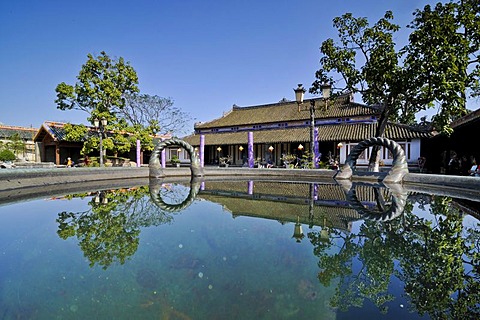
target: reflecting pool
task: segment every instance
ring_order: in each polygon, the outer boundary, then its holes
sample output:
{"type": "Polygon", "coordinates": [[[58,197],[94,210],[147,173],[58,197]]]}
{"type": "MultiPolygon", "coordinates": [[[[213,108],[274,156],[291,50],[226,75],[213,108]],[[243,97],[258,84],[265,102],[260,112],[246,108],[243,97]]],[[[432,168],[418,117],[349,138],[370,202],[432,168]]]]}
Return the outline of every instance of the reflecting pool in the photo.
{"type": "Polygon", "coordinates": [[[392,190],[384,186],[360,184],[347,187],[330,183],[263,181],[203,181],[190,184],[158,181],[147,186],[142,185],[126,188],[93,188],[79,192],[6,203],[0,206],[0,319],[412,319],[476,319],[480,314],[479,251],[480,247],[479,202],[440,195],[392,190]]]}

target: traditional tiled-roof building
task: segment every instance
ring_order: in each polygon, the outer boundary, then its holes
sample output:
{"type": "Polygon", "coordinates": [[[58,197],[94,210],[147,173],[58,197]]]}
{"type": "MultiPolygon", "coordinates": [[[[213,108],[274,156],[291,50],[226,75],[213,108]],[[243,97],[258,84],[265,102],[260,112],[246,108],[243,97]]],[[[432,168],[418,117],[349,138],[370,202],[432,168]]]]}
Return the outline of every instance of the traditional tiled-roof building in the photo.
{"type": "MultiPolygon", "coordinates": [[[[65,140],[65,128],[64,130],[65,123],[50,121],[45,121],[36,134],[34,140],[36,143],[41,162],[52,162],[58,165],[65,163],[67,157],[71,157],[76,164],[80,158],[84,158],[80,154],[84,141],[73,142],[65,140]]],[[[89,132],[89,134],[96,134],[96,132],[89,132]]]]}
{"type": "MultiPolygon", "coordinates": [[[[52,162],[58,165],[65,163],[65,161],[69,156],[76,164],[83,157],[80,153],[81,150],[85,141],[66,141],[65,123],[49,121],[45,121],[36,133],[34,140],[37,146],[39,157],[41,162],[52,162]]],[[[136,151],[134,147],[128,154],[117,155],[130,159],[134,163],[136,160],[136,151]]],[[[143,151],[140,153],[141,163],[148,163],[148,161],[151,153],[143,151]]],[[[87,133],[88,136],[98,136],[97,128],[91,127],[87,133]]],[[[159,136],[158,139],[163,138],[170,138],[170,134],[166,136],[159,136]]],[[[110,133],[106,132],[107,136],[110,133]]]]}
{"type": "Polygon", "coordinates": [[[36,128],[31,128],[15,126],[0,125],[0,142],[3,144],[7,144],[12,142],[11,138],[16,135],[24,142],[25,146],[24,150],[15,155],[23,160],[32,161],[36,161],[35,147],[33,139],[38,129],[36,128]]]}
{"type": "MultiPolygon", "coordinates": [[[[195,124],[195,133],[183,139],[195,146],[200,146],[200,137],[204,135],[205,147],[205,164],[215,164],[220,157],[228,156],[232,158],[233,164],[242,165],[246,162],[248,137],[248,132],[253,132],[254,148],[254,157],[263,161],[271,159],[275,165],[282,165],[281,158],[283,154],[296,154],[300,157],[305,150],[309,150],[310,140],[310,116],[309,112],[301,110],[296,102],[283,100],[278,103],[246,107],[239,107],[234,105],[232,109],[221,117],[208,122],[195,124]]],[[[347,94],[330,100],[315,99],[315,127],[318,131],[317,139],[322,161],[328,160],[328,156],[336,158],[343,162],[351,149],[360,141],[374,136],[377,123],[381,110],[377,107],[368,106],[353,102],[353,95],[347,94]]],[[[421,140],[432,136],[431,132],[422,128],[416,128],[394,123],[388,123],[384,137],[398,141],[404,147],[409,163],[416,164],[420,154],[420,148],[421,140]]],[[[382,150],[382,159],[387,166],[392,160],[392,156],[388,151],[382,150]]],[[[359,166],[368,164],[368,150],[356,161],[359,166]]],[[[309,105],[310,100],[305,100],[303,105],[309,105]]]]}

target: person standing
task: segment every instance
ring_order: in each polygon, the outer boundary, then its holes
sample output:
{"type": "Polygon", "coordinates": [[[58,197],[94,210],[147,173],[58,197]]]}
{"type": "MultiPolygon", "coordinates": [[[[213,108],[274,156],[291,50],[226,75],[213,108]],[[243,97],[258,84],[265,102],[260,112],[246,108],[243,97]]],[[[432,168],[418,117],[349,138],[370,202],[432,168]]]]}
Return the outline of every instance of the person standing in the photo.
{"type": "Polygon", "coordinates": [[[456,153],[453,153],[453,154],[448,164],[448,170],[449,170],[448,174],[454,175],[458,175],[459,174],[460,166],[459,160],[457,157],[456,153]]]}
{"type": "Polygon", "coordinates": [[[469,175],[469,172],[468,172],[472,164],[468,160],[466,156],[462,156],[460,163],[460,175],[469,175]]]}
{"type": "Polygon", "coordinates": [[[470,169],[468,172],[469,175],[472,176],[479,177],[480,175],[480,169],[475,159],[473,159],[471,168],[470,169]]]}

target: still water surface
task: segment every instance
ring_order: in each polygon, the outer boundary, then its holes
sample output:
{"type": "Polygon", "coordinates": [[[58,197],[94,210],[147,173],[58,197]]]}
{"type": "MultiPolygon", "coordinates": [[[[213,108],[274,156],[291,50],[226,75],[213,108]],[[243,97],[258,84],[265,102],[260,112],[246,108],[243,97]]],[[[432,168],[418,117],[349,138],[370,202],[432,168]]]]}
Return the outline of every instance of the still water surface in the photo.
{"type": "MultiPolygon", "coordinates": [[[[479,242],[478,220],[470,216],[464,217],[450,198],[419,195],[409,197],[402,214],[386,222],[367,219],[353,209],[335,186],[259,182],[213,183],[205,182],[198,193],[180,210],[159,206],[151,198],[148,187],[95,191],[0,206],[0,319],[352,319],[392,319],[467,318],[475,318],[479,311],[478,272],[479,242]]],[[[164,184],[154,192],[167,204],[178,204],[188,197],[189,186],[164,184]]],[[[363,202],[365,208],[373,206],[375,200],[365,191],[363,202]]],[[[388,190],[382,190],[386,197],[389,205],[388,190]]]]}

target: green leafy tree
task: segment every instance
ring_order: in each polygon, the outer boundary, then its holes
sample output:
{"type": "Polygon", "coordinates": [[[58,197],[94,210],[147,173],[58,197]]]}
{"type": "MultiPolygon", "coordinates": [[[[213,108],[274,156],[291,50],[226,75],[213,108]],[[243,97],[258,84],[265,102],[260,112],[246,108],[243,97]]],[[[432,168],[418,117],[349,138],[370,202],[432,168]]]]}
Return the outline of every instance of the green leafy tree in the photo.
{"type": "Polygon", "coordinates": [[[405,61],[410,78],[408,90],[409,94],[417,97],[419,106],[423,105],[428,107],[439,105],[439,113],[433,117],[433,121],[439,130],[448,134],[452,132],[450,122],[466,113],[466,102],[469,97],[477,97],[480,93],[480,3],[476,0],[460,0],[447,3],[437,3],[434,7],[427,5],[421,10],[415,10],[414,19],[410,26],[413,30],[409,38],[409,44],[406,48],[407,56],[405,61]]]}
{"type": "Polygon", "coordinates": [[[411,215],[402,232],[389,232],[394,233],[402,239],[401,245],[397,247],[397,254],[402,269],[397,275],[404,283],[406,292],[414,304],[415,309],[422,315],[427,314],[434,319],[477,319],[480,315],[480,272],[478,265],[480,233],[477,226],[472,228],[462,225],[463,214],[451,205],[452,199],[445,197],[433,197],[430,208],[433,219],[411,215]]]}
{"type": "Polygon", "coordinates": [[[68,123],[64,125],[65,133],[66,131],[65,138],[68,141],[84,141],[88,138],[89,128],[84,125],[75,125],[68,123]]]}
{"type": "Polygon", "coordinates": [[[319,263],[320,271],[318,275],[319,282],[328,287],[335,279],[339,279],[335,295],[330,302],[332,307],[339,308],[344,312],[353,306],[362,307],[366,298],[371,301],[385,314],[388,310],[385,304],[395,298],[387,292],[390,278],[394,272],[394,266],[392,248],[385,245],[385,237],[374,221],[365,221],[358,234],[344,234],[332,229],[329,241],[325,241],[320,232],[311,231],[308,235],[311,242],[315,247],[314,252],[320,259],[319,263]],[[342,243],[338,254],[330,254],[331,250],[338,243],[342,243]],[[356,258],[364,265],[357,271],[353,267],[356,258]]]}
{"type": "MultiPolygon", "coordinates": [[[[79,239],[80,246],[85,255],[90,261],[91,268],[96,264],[100,265],[105,269],[117,260],[122,265],[132,255],[136,252],[139,241],[138,237],[140,230],[128,228],[125,223],[126,219],[125,214],[112,215],[107,206],[102,206],[95,209],[93,214],[83,216],[75,227],[64,222],[60,222],[60,228],[64,228],[58,234],[65,239],[70,236],[76,234],[79,239]]],[[[75,218],[73,213],[63,212],[59,214],[59,220],[67,221],[75,218]]]]}
{"type": "MultiPolygon", "coordinates": [[[[392,12],[388,11],[375,25],[370,26],[366,18],[356,18],[350,13],[334,18],[333,23],[338,32],[339,43],[335,43],[333,39],[326,39],[321,46],[322,57],[320,61],[321,67],[316,73],[316,79],[310,89],[311,93],[321,93],[321,85],[326,82],[333,83],[336,87],[339,93],[348,92],[361,94],[363,101],[368,104],[381,106],[381,112],[375,136],[379,137],[383,136],[389,118],[394,117],[400,109],[404,100],[403,89],[403,70],[400,64],[400,53],[396,50],[393,38],[395,32],[399,30],[399,26],[390,22],[393,18],[392,12]],[[333,75],[340,75],[341,79],[334,84],[333,75]]],[[[374,146],[370,160],[370,169],[378,171],[378,164],[377,157],[379,146],[374,146]]]]}
{"type": "Polygon", "coordinates": [[[179,164],[180,163],[180,159],[177,157],[179,156],[173,155],[170,160],[170,163],[173,165],[179,164]]]}
{"type": "MultiPolygon", "coordinates": [[[[322,83],[332,82],[339,93],[348,92],[360,94],[366,104],[380,107],[381,112],[375,136],[380,137],[384,135],[388,120],[411,124],[415,122],[415,116],[418,112],[434,106],[438,101],[440,111],[434,118],[437,130],[447,133],[451,132],[449,125],[452,120],[465,114],[466,89],[471,90],[473,96],[479,95],[479,85],[480,5],[475,0],[463,0],[455,3],[438,4],[433,11],[430,6],[415,12],[415,18],[410,27],[414,29],[409,39],[409,44],[399,50],[395,48],[394,35],[399,29],[398,25],[392,23],[393,13],[389,11],[371,27],[366,18],[356,18],[348,13],[334,19],[333,23],[338,32],[338,43],[329,38],[321,44],[322,57],[320,61],[321,67],[316,73],[316,79],[310,89],[310,93],[319,93],[322,83]]],[[[378,171],[378,146],[373,148],[369,164],[371,170],[378,171]]]]}
{"type": "Polygon", "coordinates": [[[301,159],[300,160],[300,167],[304,169],[313,169],[314,167],[313,159],[310,155],[310,153],[309,151],[305,151],[302,155],[301,159]]]}
{"type": "Polygon", "coordinates": [[[20,136],[17,132],[10,137],[8,142],[6,144],[7,148],[10,150],[17,156],[22,153],[22,155],[25,151],[25,146],[26,146],[25,142],[20,136]]]}
{"type": "Polygon", "coordinates": [[[92,116],[101,118],[106,113],[107,117],[114,106],[121,108],[125,105],[125,95],[128,93],[138,92],[138,78],[135,70],[123,58],[115,59],[110,58],[103,50],[99,56],[95,57],[89,53],[87,62],[83,65],[77,78],[78,82],[73,86],[63,82],[58,85],[56,89],[57,95],[56,103],[59,110],[81,110],[87,112],[92,116]]]}
{"type": "MultiPolygon", "coordinates": [[[[125,133],[127,126],[126,122],[118,118],[114,111],[124,108],[126,95],[138,92],[138,77],[132,66],[122,58],[112,59],[103,50],[100,55],[95,57],[89,53],[87,61],[82,67],[77,78],[77,83],[73,86],[62,82],[56,88],[57,98],[55,102],[59,110],[80,110],[89,113],[88,121],[92,124],[95,119],[107,118],[108,124],[105,130],[107,134],[104,143],[105,149],[121,152],[129,151],[132,145],[125,133]]],[[[84,128],[76,126],[66,127],[67,139],[74,141],[84,138],[86,145],[82,151],[84,155],[93,149],[97,149],[99,144],[98,138],[93,135],[87,135],[84,128]]]]}
{"type": "MultiPolygon", "coordinates": [[[[58,235],[64,240],[75,235],[79,240],[79,244],[85,256],[89,259],[91,268],[96,264],[100,265],[105,269],[113,263],[118,262],[122,264],[132,255],[136,252],[139,242],[138,236],[140,232],[137,228],[128,223],[128,219],[127,212],[119,209],[119,205],[125,202],[128,197],[123,194],[111,192],[103,192],[100,201],[93,197],[89,204],[92,208],[84,212],[72,213],[74,212],[60,212],[56,221],[59,225],[58,235]]],[[[68,198],[84,197],[87,195],[72,195],[68,198]]]]}
{"type": "Polygon", "coordinates": [[[16,158],[15,154],[11,151],[6,149],[0,151],[0,161],[12,161],[16,159],[16,158]]]}

